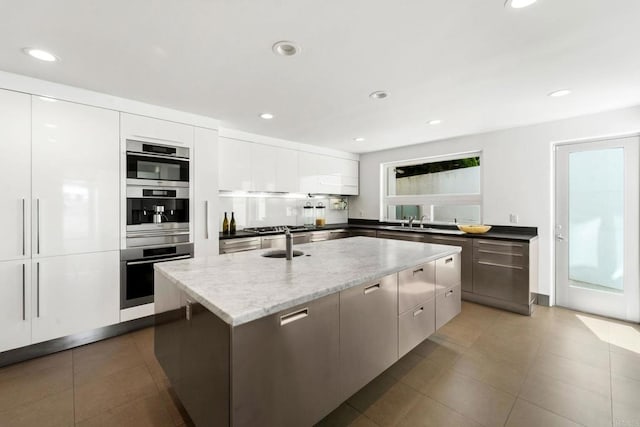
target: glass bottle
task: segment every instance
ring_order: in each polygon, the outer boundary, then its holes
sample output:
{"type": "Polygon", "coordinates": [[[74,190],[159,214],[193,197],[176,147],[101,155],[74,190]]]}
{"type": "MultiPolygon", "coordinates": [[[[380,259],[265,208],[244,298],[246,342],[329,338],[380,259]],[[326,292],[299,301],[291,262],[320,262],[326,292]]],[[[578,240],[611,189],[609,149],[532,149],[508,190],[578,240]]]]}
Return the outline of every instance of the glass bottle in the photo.
{"type": "Polygon", "coordinates": [[[232,211],[231,215],[230,228],[230,234],[236,234],[236,221],[234,216],[234,212],[232,211]]]}
{"type": "Polygon", "coordinates": [[[227,212],[224,212],[224,217],[222,227],[223,234],[229,234],[229,222],[227,216],[227,212]]]}
{"type": "Polygon", "coordinates": [[[316,207],[316,219],[315,223],[316,227],[321,227],[325,226],[326,222],[325,211],[325,207],[323,203],[319,202],[316,207]]]}
{"type": "Polygon", "coordinates": [[[304,225],[305,227],[310,228],[314,227],[315,220],[314,213],[314,208],[311,203],[312,202],[307,202],[303,208],[304,218],[304,225]]]}

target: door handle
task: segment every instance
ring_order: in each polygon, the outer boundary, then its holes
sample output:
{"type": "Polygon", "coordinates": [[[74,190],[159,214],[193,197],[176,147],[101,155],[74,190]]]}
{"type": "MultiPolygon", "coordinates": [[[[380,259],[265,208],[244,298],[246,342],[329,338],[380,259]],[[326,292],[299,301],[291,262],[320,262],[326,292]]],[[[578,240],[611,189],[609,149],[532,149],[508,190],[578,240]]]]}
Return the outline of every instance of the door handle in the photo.
{"type": "Polygon", "coordinates": [[[40,317],[40,271],[39,262],[37,262],[36,265],[36,317],[40,317]]]}
{"type": "Polygon", "coordinates": [[[205,239],[209,240],[209,204],[208,200],[206,201],[205,202],[205,239]]]}
{"type": "Polygon", "coordinates": [[[25,290],[26,284],[26,275],[25,268],[26,270],[26,266],[23,262],[22,267],[22,321],[26,320],[26,288],[25,290]]]}
{"type": "Polygon", "coordinates": [[[40,254],[40,201],[38,197],[36,200],[36,254],[40,254]]]}
{"type": "Polygon", "coordinates": [[[26,205],[25,200],[26,199],[22,198],[22,255],[24,256],[26,253],[26,205]]]}

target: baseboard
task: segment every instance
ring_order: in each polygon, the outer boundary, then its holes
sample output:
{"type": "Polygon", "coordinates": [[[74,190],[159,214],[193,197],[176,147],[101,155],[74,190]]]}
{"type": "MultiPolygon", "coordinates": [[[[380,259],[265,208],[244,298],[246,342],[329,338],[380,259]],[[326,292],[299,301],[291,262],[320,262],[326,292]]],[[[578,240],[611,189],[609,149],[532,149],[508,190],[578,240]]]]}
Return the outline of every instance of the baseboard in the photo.
{"type": "Polygon", "coordinates": [[[120,335],[155,325],[155,315],[145,317],[116,324],[52,340],[31,345],[3,352],[0,353],[0,367],[6,366],[77,347],[120,335]]]}

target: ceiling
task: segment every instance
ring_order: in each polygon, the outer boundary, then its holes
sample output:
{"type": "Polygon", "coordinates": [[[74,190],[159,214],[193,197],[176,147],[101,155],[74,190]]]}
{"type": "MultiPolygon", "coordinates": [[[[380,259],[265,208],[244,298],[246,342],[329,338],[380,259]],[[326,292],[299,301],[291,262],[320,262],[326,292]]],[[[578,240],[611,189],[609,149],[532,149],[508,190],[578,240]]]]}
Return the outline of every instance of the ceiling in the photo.
{"type": "Polygon", "coordinates": [[[526,9],[504,8],[504,0],[341,0],[56,0],[0,0],[0,70],[8,71],[216,118],[229,128],[354,152],[364,152],[576,116],[640,104],[640,2],[636,0],[541,0],[526,9]],[[274,56],[270,47],[278,40],[293,40],[303,48],[300,54],[292,57],[274,56]],[[62,58],[58,63],[43,63],[21,53],[22,47],[41,47],[62,58]],[[548,92],[569,87],[574,93],[562,98],[549,98],[548,92]],[[384,100],[372,100],[368,94],[381,89],[391,94],[384,100]],[[268,122],[258,116],[265,111],[276,115],[268,122]],[[437,126],[426,124],[435,118],[443,121],[437,126]],[[354,142],[354,137],[365,137],[365,142],[354,142]]]}

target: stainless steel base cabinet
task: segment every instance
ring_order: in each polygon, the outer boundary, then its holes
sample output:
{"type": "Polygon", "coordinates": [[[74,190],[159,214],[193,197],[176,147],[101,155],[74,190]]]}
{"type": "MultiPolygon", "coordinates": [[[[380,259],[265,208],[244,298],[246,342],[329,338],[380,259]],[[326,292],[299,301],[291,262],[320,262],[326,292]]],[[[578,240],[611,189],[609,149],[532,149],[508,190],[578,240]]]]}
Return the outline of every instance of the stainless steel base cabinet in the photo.
{"type": "Polygon", "coordinates": [[[398,349],[399,357],[402,357],[435,332],[435,298],[432,298],[400,315],[399,318],[399,334],[398,349]]]}
{"type": "Polygon", "coordinates": [[[376,377],[383,371],[397,361],[398,357],[397,275],[393,274],[382,278],[376,281],[340,292],[340,382],[341,400],[345,400],[376,377]]]}
{"type": "Polygon", "coordinates": [[[232,426],[297,426],[312,425],[329,413],[341,403],[339,391],[339,294],[334,294],[292,309],[233,328],[232,347],[232,426]]]}
{"type": "Polygon", "coordinates": [[[446,288],[442,288],[442,290],[437,293],[436,298],[435,305],[436,321],[435,326],[436,330],[439,329],[451,320],[461,312],[461,289],[460,285],[456,285],[446,288]]]}

